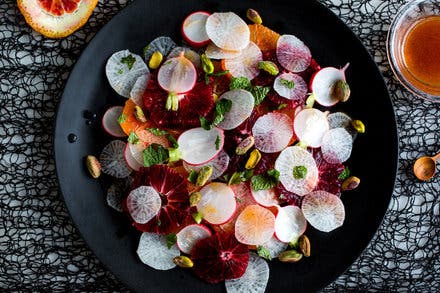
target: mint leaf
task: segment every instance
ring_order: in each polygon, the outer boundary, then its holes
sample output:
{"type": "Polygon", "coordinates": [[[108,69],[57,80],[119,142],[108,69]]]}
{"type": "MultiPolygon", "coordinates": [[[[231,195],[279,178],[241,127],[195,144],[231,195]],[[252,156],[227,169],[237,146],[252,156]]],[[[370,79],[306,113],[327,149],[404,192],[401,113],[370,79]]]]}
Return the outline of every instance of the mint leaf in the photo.
{"type": "Polygon", "coordinates": [[[306,178],[307,172],[308,171],[306,167],[304,166],[295,166],[293,169],[293,177],[296,179],[302,179],[306,178]]]}
{"type": "Polygon", "coordinates": [[[128,137],[128,140],[127,141],[132,144],[138,144],[139,142],[139,138],[134,131],[131,131],[128,137]]]}
{"type": "Polygon", "coordinates": [[[124,114],[121,114],[117,119],[118,123],[121,124],[125,122],[127,118],[128,117],[124,114]]]}
{"type": "Polygon", "coordinates": [[[272,170],[268,170],[267,173],[268,176],[274,178],[275,180],[279,180],[280,173],[279,171],[275,169],[270,169],[272,170]]]}
{"type": "Polygon", "coordinates": [[[268,171],[264,174],[257,175],[252,177],[251,179],[251,183],[253,190],[257,191],[260,190],[265,190],[273,188],[279,183],[279,175],[280,175],[278,171],[274,169],[268,171]]]}
{"type": "Polygon", "coordinates": [[[179,146],[177,140],[169,133],[168,133],[165,135],[166,137],[173,147],[174,148],[178,148],[179,146]]]}
{"type": "Polygon", "coordinates": [[[166,236],[166,242],[168,249],[172,249],[171,248],[175,243],[176,245],[177,239],[177,237],[175,233],[171,233],[167,235],[166,236]]]}
{"type": "Polygon", "coordinates": [[[295,84],[294,85],[294,81],[287,80],[285,79],[281,79],[280,81],[283,86],[284,84],[287,88],[292,89],[293,89],[295,84]]]}
{"type": "Polygon", "coordinates": [[[232,106],[232,101],[227,99],[220,99],[216,104],[215,110],[216,114],[215,119],[214,117],[213,125],[217,125],[221,123],[224,119],[224,115],[225,113],[230,111],[232,106]]]}
{"type": "Polygon", "coordinates": [[[191,215],[196,223],[199,224],[200,224],[203,218],[202,214],[200,212],[196,212],[192,214],[191,215]]]}
{"type": "Polygon", "coordinates": [[[228,185],[232,185],[247,181],[248,179],[252,177],[253,173],[253,172],[252,168],[251,170],[247,170],[239,172],[234,172],[230,178],[228,182],[228,185]]]}
{"type": "Polygon", "coordinates": [[[237,77],[232,77],[230,84],[230,90],[239,89],[244,89],[246,90],[251,87],[251,83],[249,79],[245,77],[241,77],[235,78],[237,77]]]}
{"type": "Polygon", "coordinates": [[[199,118],[201,125],[202,128],[206,130],[211,130],[212,126],[212,125],[205,117],[201,116],[199,118]]]}
{"type": "Polygon", "coordinates": [[[133,57],[134,56],[130,54],[126,57],[122,57],[120,61],[121,63],[126,64],[129,70],[131,70],[132,69],[134,64],[136,61],[137,60],[133,57]]]}
{"type": "Polygon", "coordinates": [[[188,176],[187,180],[192,183],[195,184],[196,184],[197,179],[198,175],[198,172],[197,172],[193,170],[191,170],[188,176]]]}
{"type": "Polygon", "coordinates": [[[254,97],[256,106],[260,104],[264,99],[270,90],[270,87],[256,86],[255,86],[251,88],[250,91],[254,97]]]}
{"type": "Polygon", "coordinates": [[[219,150],[220,146],[220,144],[221,140],[219,136],[217,136],[215,142],[216,150],[219,150]]]}
{"type": "Polygon", "coordinates": [[[143,54],[144,60],[148,51],[151,47],[152,46],[148,45],[144,47],[143,50],[143,54]]]}
{"type": "Polygon", "coordinates": [[[145,167],[149,167],[158,164],[164,163],[169,158],[169,154],[167,150],[162,146],[160,144],[152,143],[143,151],[143,157],[144,165],[145,167]]]}
{"type": "Polygon", "coordinates": [[[118,69],[118,74],[122,75],[123,74],[123,70],[122,69],[118,69]]]}
{"type": "Polygon", "coordinates": [[[346,166],[339,176],[338,175],[338,179],[342,181],[347,179],[350,175],[350,171],[348,167],[346,166]]]}
{"type": "Polygon", "coordinates": [[[287,104],[285,103],[283,103],[279,105],[277,109],[280,110],[281,110],[287,107],[287,104]]]}
{"type": "Polygon", "coordinates": [[[212,73],[209,75],[212,76],[219,77],[225,75],[229,73],[229,70],[225,70],[223,71],[212,73]]]}
{"type": "Polygon", "coordinates": [[[270,253],[270,252],[266,247],[262,246],[257,246],[257,254],[261,257],[267,260],[271,260],[272,259],[270,253]]]}
{"type": "Polygon", "coordinates": [[[160,128],[148,128],[146,129],[154,135],[158,136],[162,136],[168,134],[168,131],[159,129],[160,128]]]}

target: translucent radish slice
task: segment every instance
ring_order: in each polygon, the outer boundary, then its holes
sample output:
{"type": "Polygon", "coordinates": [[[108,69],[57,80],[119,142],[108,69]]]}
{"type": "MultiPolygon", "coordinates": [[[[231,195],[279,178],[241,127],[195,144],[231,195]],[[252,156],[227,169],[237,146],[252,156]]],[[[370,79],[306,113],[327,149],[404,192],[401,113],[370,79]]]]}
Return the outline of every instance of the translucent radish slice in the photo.
{"type": "Polygon", "coordinates": [[[144,103],[142,101],[143,95],[145,91],[146,90],[150,75],[149,74],[145,76],[140,76],[135,83],[130,93],[130,99],[132,99],[135,104],[140,106],[144,103]]]}
{"type": "Polygon", "coordinates": [[[232,12],[227,12],[225,13],[214,13],[208,17],[206,24],[206,32],[208,36],[212,41],[215,45],[225,50],[230,50],[234,51],[241,50],[247,47],[249,43],[250,39],[250,31],[247,25],[239,16],[232,12]]]}
{"type": "Polygon", "coordinates": [[[307,222],[300,208],[296,206],[291,205],[287,206],[278,208],[278,213],[275,220],[275,235],[279,240],[283,242],[288,243],[295,240],[305,232],[307,226],[307,222]]]}
{"type": "Polygon", "coordinates": [[[263,152],[268,153],[272,153],[279,152],[287,146],[291,139],[293,135],[293,131],[292,122],[290,118],[285,114],[274,112],[263,115],[258,118],[254,125],[252,129],[252,133],[254,137],[255,141],[255,145],[257,149],[263,152]]]}
{"type": "Polygon", "coordinates": [[[175,42],[169,37],[165,36],[155,38],[149,45],[148,44],[144,50],[144,60],[148,63],[151,57],[154,52],[159,51],[163,56],[167,56],[171,51],[173,49],[177,46],[175,42]]]}
{"type": "Polygon", "coordinates": [[[231,188],[227,185],[223,183],[214,182],[207,185],[200,190],[202,196],[200,200],[197,205],[197,209],[202,215],[203,219],[212,224],[217,225],[222,224],[228,221],[233,215],[235,211],[236,207],[236,202],[234,193],[231,188]]]}
{"type": "Polygon", "coordinates": [[[124,154],[125,160],[127,164],[132,170],[137,171],[142,167],[143,167],[143,162],[141,163],[138,162],[137,158],[134,157],[129,146],[130,145],[131,145],[130,143],[126,143],[126,148],[125,146],[124,154]]]}
{"type": "Polygon", "coordinates": [[[173,261],[174,258],[180,255],[179,249],[174,245],[170,248],[167,247],[167,243],[166,236],[147,232],[145,232],[141,235],[137,251],[138,256],[143,263],[157,270],[170,270],[176,266],[173,261]]]}
{"type": "Polygon", "coordinates": [[[241,54],[236,57],[228,59],[225,59],[224,64],[226,70],[228,70],[231,75],[235,77],[245,77],[251,80],[257,76],[260,71],[258,67],[258,63],[263,60],[262,53],[258,46],[254,43],[250,42],[248,46],[243,50],[242,50],[241,54]]]}
{"type": "Polygon", "coordinates": [[[218,178],[225,172],[228,167],[228,166],[230,159],[229,155],[224,151],[222,150],[215,158],[208,163],[200,165],[191,165],[185,162],[183,164],[186,170],[190,171],[193,170],[197,172],[198,172],[205,166],[210,166],[213,168],[213,172],[209,180],[214,180],[218,178]]]}
{"type": "Polygon", "coordinates": [[[195,47],[201,47],[207,45],[210,41],[208,36],[206,32],[206,22],[210,14],[207,12],[202,11],[198,11],[191,14],[184,19],[182,26],[182,34],[184,39],[191,45],[195,47]]]}
{"type": "Polygon", "coordinates": [[[125,143],[118,140],[114,140],[105,146],[102,152],[101,152],[99,160],[102,168],[102,172],[108,175],[118,178],[124,178],[130,175],[131,171],[130,167],[127,164],[124,157],[125,143]]]}
{"type": "Polygon", "coordinates": [[[232,104],[230,111],[226,112],[224,115],[224,120],[217,126],[226,130],[230,130],[235,128],[242,124],[251,114],[253,110],[254,106],[254,98],[252,94],[248,91],[241,89],[237,89],[226,92],[220,96],[219,100],[224,99],[231,100],[232,104]]]}
{"type": "Polygon", "coordinates": [[[302,202],[302,206],[301,208],[305,217],[310,224],[318,230],[325,232],[329,232],[341,226],[345,219],[345,209],[343,204],[339,197],[328,192],[324,191],[314,191],[305,196],[302,202]]]}
{"type": "Polygon", "coordinates": [[[294,130],[296,134],[300,141],[304,142],[308,146],[315,148],[321,146],[323,136],[329,128],[329,124],[326,115],[322,111],[312,108],[308,109],[301,110],[295,117],[294,122],[294,130]]]}
{"type": "Polygon", "coordinates": [[[123,50],[115,53],[111,56],[107,62],[106,67],[106,75],[110,85],[119,95],[129,98],[131,90],[139,77],[144,76],[149,74],[149,69],[140,56],[132,53],[127,50],[123,50]]]}
{"type": "Polygon", "coordinates": [[[183,93],[187,92],[193,88],[195,84],[197,75],[196,70],[194,66],[191,61],[186,58],[182,54],[178,57],[172,58],[166,61],[160,68],[158,74],[158,82],[161,87],[165,90],[169,92],[176,93],[183,93]]]}
{"type": "Polygon", "coordinates": [[[297,73],[301,72],[307,69],[311,62],[311,53],[309,48],[299,39],[295,36],[291,35],[283,35],[278,39],[277,44],[276,54],[279,62],[284,68],[292,72],[297,73]]]}
{"type": "Polygon", "coordinates": [[[270,207],[275,206],[279,204],[278,196],[275,190],[276,189],[260,190],[256,191],[251,188],[251,192],[253,197],[257,203],[265,207],[270,207]]]}
{"type": "Polygon", "coordinates": [[[208,58],[215,59],[226,59],[235,58],[241,55],[241,51],[235,51],[225,50],[218,47],[214,44],[210,43],[207,48],[205,52],[205,53],[208,58]]]}
{"type": "Polygon", "coordinates": [[[113,106],[108,109],[103,116],[102,121],[102,125],[105,131],[109,134],[115,137],[125,137],[126,135],[120,126],[118,122],[118,117],[122,114],[123,110],[123,106],[113,106]]]}
{"type": "Polygon", "coordinates": [[[268,264],[265,260],[253,253],[251,253],[249,259],[248,265],[245,272],[241,277],[237,279],[225,280],[225,285],[227,293],[264,293],[268,282],[270,273],[268,264]]]}
{"type": "Polygon", "coordinates": [[[343,128],[335,128],[326,132],[323,138],[322,143],[321,150],[324,158],[328,163],[335,164],[342,163],[349,159],[352,150],[353,142],[352,136],[343,128]]]}
{"type": "Polygon", "coordinates": [[[285,189],[298,195],[303,196],[312,191],[318,183],[318,169],[315,161],[312,155],[307,151],[297,146],[293,146],[287,148],[280,153],[275,163],[275,169],[281,173],[279,178],[285,189]],[[304,178],[295,178],[294,173],[294,168],[302,166],[306,168],[306,173],[304,178]]]}
{"type": "Polygon", "coordinates": [[[269,239],[269,240],[262,244],[262,246],[266,248],[269,251],[271,258],[275,258],[278,257],[281,252],[285,251],[288,245],[288,243],[285,243],[280,241],[274,236],[269,239]]]}
{"type": "Polygon", "coordinates": [[[328,115],[327,119],[328,119],[330,129],[339,128],[343,128],[353,137],[353,141],[356,138],[357,134],[356,130],[352,127],[351,122],[352,122],[352,118],[346,114],[342,112],[336,112],[328,115]]]}
{"type": "Polygon", "coordinates": [[[141,142],[137,144],[128,144],[129,151],[131,152],[131,156],[135,159],[138,164],[143,165],[143,152],[146,148],[147,146],[145,143],[141,142]]]}
{"type": "Polygon", "coordinates": [[[217,156],[223,147],[224,141],[224,135],[223,130],[215,127],[208,131],[200,127],[187,130],[180,135],[178,139],[179,149],[181,153],[183,160],[189,164],[194,165],[206,164],[217,156]]]}
{"type": "Polygon", "coordinates": [[[333,94],[333,87],[336,82],[341,81],[346,81],[345,75],[345,71],[348,67],[348,63],[343,69],[339,69],[332,67],[326,67],[317,72],[313,78],[311,85],[311,88],[316,101],[320,104],[324,106],[329,107],[334,105],[340,101],[340,98],[333,94]]]}
{"type": "Polygon", "coordinates": [[[171,58],[178,57],[183,50],[184,54],[184,57],[191,61],[196,68],[200,68],[201,66],[201,62],[200,55],[196,52],[186,47],[176,47],[171,51],[167,57],[167,60],[171,58]]]}
{"type": "Polygon", "coordinates": [[[130,192],[127,198],[127,208],[129,213],[135,222],[141,224],[145,224],[157,215],[161,207],[162,202],[159,194],[153,187],[149,186],[140,186],[130,192]]]}
{"type": "Polygon", "coordinates": [[[109,188],[107,191],[106,198],[107,204],[115,210],[119,212],[123,212],[123,206],[122,202],[125,195],[125,189],[121,186],[122,185],[117,183],[113,183],[109,188]]]}
{"type": "Polygon", "coordinates": [[[211,231],[205,226],[196,224],[192,224],[185,227],[177,233],[177,245],[183,253],[190,254],[193,247],[197,241],[211,236],[211,231]]]}
{"type": "Polygon", "coordinates": [[[271,211],[265,208],[258,205],[249,205],[244,209],[238,217],[235,224],[235,235],[238,241],[244,244],[251,245],[261,245],[270,239],[274,235],[274,231],[275,217],[271,211]]]}
{"type": "Polygon", "coordinates": [[[299,100],[304,99],[307,93],[308,89],[307,84],[302,77],[296,74],[290,73],[283,73],[276,78],[274,82],[274,90],[281,96],[288,99],[293,100],[299,100]]]}

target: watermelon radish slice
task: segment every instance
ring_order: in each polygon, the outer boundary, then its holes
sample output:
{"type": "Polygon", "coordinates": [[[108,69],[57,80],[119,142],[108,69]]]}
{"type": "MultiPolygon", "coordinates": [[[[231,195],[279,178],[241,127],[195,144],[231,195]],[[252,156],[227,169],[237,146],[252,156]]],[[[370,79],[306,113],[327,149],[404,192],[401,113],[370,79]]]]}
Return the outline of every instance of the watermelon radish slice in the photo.
{"type": "Polygon", "coordinates": [[[307,151],[297,146],[293,146],[287,148],[282,151],[275,162],[275,169],[279,171],[280,175],[279,179],[286,190],[294,193],[300,196],[304,196],[313,190],[318,182],[318,170],[313,156],[307,151]],[[296,167],[306,168],[306,173],[304,178],[295,177],[294,171],[296,167]]]}
{"type": "Polygon", "coordinates": [[[305,217],[310,224],[316,229],[325,232],[329,232],[341,226],[345,219],[345,209],[343,203],[339,197],[328,192],[322,191],[314,191],[305,196],[303,200],[301,209],[305,217]]]}
{"type": "Polygon", "coordinates": [[[305,232],[307,226],[307,222],[300,208],[296,206],[291,205],[287,206],[278,208],[278,212],[275,221],[275,235],[279,240],[283,242],[288,243],[295,240],[305,232]]]}
{"type": "Polygon", "coordinates": [[[141,163],[138,162],[138,158],[135,158],[132,153],[130,146],[131,145],[133,145],[127,142],[124,151],[124,157],[127,164],[131,169],[135,171],[139,171],[140,168],[143,167],[143,162],[141,163]]]}
{"type": "Polygon", "coordinates": [[[233,216],[236,209],[236,202],[234,193],[231,188],[227,185],[223,183],[214,182],[207,185],[200,190],[202,196],[200,200],[197,205],[197,209],[202,215],[203,219],[204,219],[211,224],[217,225],[222,224],[226,222],[233,216]]]}
{"type": "Polygon", "coordinates": [[[308,68],[311,62],[311,53],[309,48],[299,39],[293,35],[283,35],[278,39],[277,44],[276,53],[278,61],[285,69],[294,73],[302,72],[308,68]]]}
{"type": "Polygon", "coordinates": [[[230,111],[226,112],[224,115],[224,120],[217,126],[225,130],[230,130],[235,128],[242,124],[251,114],[253,110],[254,106],[254,98],[252,94],[248,91],[241,89],[237,89],[226,92],[220,96],[219,100],[224,99],[231,100],[232,104],[230,111]]]}
{"type": "Polygon", "coordinates": [[[352,151],[353,144],[353,140],[351,135],[343,128],[335,128],[326,132],[323,138],[322,143],[321,150],[324,158],[328,163],[335,164],[342,163],[349,159],[352,151]]]}
{"type": "Polygon", "coordinates": [[[177,233],[177,245],[183,253],[190,254],[193,247],[197,241],[211,236],[212,234],[210,230],[206,226],[197,224],[193,224],[185,227],[177,233]]]}
{"type": "Polygon", "coordinates": [[[113,106],[108,109],[103,116],[102,120],[102,124],[105,131],[112,136],[121,138],[126,136],[125,132],[123,131],[118,122],[118,117],[122,114],[123,110],[123,106],[113,106]]]}
{"type": "Polygon", "coordinates": [[[257,203],[265,207],[270,207],[274,206],[279,205],[278,195],[277,194],[275,190],[276,189],[272,189],[260,190],[256,191],[252,188],[251,187],[251,192],[254,199],[257,203]]]}
{"type": "Polygon", "coordinates": [[[284,73],[275,78],[273,89],[281,96],[290,100],[301,100],[305,99],[306,93],[307,95],[308,88],[307,84],[302,77],[296,74],[290,73],[284,73]]]}
{"type": "Polygon", "coordinates": [[[127,198],[126,202],[128,211],[131,216],[136,223],[143,224],[147,223],[150,220],[157,215],[161,207],[162,202],[159,194],[153,187],[149,186],[140,186],[130,192],[127,198]]]}
{"type": "Polygon", "coordinates": [[[285,243],[280,241],[274,236],[273,236],[261,246],[265,247],[269,252],[271,258],[277,258],[281,252],[285,251],[288,246],[288,243],[285,243]]]}
{"type": "Polygon", "coordinates": [[[227,71],[234,77],[245,77],[251,80],[255,78],[259,73],[258,63],[263,60],[262,53],[258,46],[254,43],[250,42],[246,48],[242,50],[241,54],[236,57],[224,60],[224,66],[227,71]]]}
{"type": "Polygon", "coordinates": [[[178,139],[179,150],[182,158],[186,163],[193,165],[198,165],[205,164],[211,161],[219,154],[223,147],[224,141],[224,134],[222,129],[214,127],[208,131],[200,127],[187,130],[180,135],[178,139]]]}
{"type": "Polygon", "coordinates": [[[149,70],[147,66],[143,61],[141,57],[127,50],[123,50],[115,53],[111,56],[107,62],[106,67],[106,75],[110,85],[118,94],[129,99],[131,90],[139,77],[144,76],[149,74],[149,70]]]}
{"type": "Polygon", "coordinates": [[[184,53],[184,57],[191,61],[196,68],[200,68],[201,66],[201,59],[199,54],[193,50],[187,47],[176,47],[168,54],[167,59],[167,60],[171,58],[177,57],[181,54],[182,50],[184,53]]]}
{"type": "Polygon", "coordinates": [[[323,136],[329,128],[329,124],[325,113],[319,110],[312,108],[301,110],[295,117],[294,122],[294,130],[296,135],[300,141],[311,147],[316,148],[321,146],[323,136]]]}
{"type": "Polygon", "coordinates": [[[102,172],[108,175],[112,176],[116,178],[124,178],[130,175],[131,171],[130,167],[127,164],[124,157],[125,143],[119,140],[114,140],[105,146],[100,155],[99,161],[101,162],[102,172]]]}
{"type": "Polygon", "coordinates": [[[226,12],[224,13],[214,13],[207,18],[206,25],[206,32],[208,36],[212,41],[215,45],[222,49],[235,51],[242,50],[248,46],[250,39],[250,31],[246,23],[236,14],[232,12],[226,12]]]}
{"type": "Polygon", "coordinates": [[[132,99],[135,104],[139,106],[142,106],[142,98],[145,91],[147,87],[149,78],[150,78],[150,74],[149,74],[145,76],[140,76],[135,83],[131,91],[130,92],[130,99],[132,99]]]}
{"type": "Polygon", "coordinates": [[[338,69],[333,67],[327,67],[323,68],[315,74],[312,80],[311,85],[311,89],[316,101],[323,106],[329,107],[334,105],[340,101],[346,101],[350,93],[349,87],[346,83],[345,72],[349,65],[348,62],[342,69],[338,69]]]}
{"type": "Polygon", "coordinates": [[[157,270],[170,270],[176,266],[173,261],[174,258],[180,255],[179,249],[174,245],[170,248],[167,247],[167,240],[165,235],[160,235],[153,233],[145,232],[141,235],[137,251],[137,253],[141,261],[145,264],[157,270]]]}
{"type": "Polygon", "coordinates": [[[272,153],[279,152],[287,146],[291,139],[293,135],[293,131],[292,122],[289,116],[285,114],[275,112],[271,112],[262,116],[258,118],[254,125],[252,129],[252,133],[254,137],[255,141],[255,147],[259,150],[266,153],[272,153]]]}
{"type": "Polygon", "coordinates": [[[182,28],[181,29],[184,40],[194,47],[202,47],[208,44],[210,40],[206,32],[206,24],[207,20],[210,15],[210,13],[203,11],[198,11],[193,13],[192,13],[186,17],[182,24],[182,28]]]}
{"type": "Polygon", "coordinates": [[[210,178],[210,180],[214,180],[218,178],[227,170],[230,159],[229,155],[223,150],[215,157],[215,158],[208,163],[200,165],[191,165],[185,162],[183,162],[183,166],[184,166],[186,170],[190,171],[192,170],[198,172],[205,166],[209,166],[213,168],[213,172],[210,178]]]}
{"type": "Polygon", "coordinates": [[[191,90],[194,86],[196,81],[197,75],[195,67],[191,61],[184,57],[184,51],[179,56],[168,60],[159,68],[158,76],[157,76],[159,85],[165,90],[171,93],[178,94],[187,92],[191,90]]]}
{"type": "Polygon", "coordinates": [[[144,59],[147,64],[148,64],[151,57],[153,53],[157,51],[161,53],[163,57],[167,56],[177,45],[176,44],[170,37],[164,36],[160,36],[150,42],[150,44],[145,47],[144,52],[144,59]]]}
{"type": "Polygon", "coordinates": [[[226,290],[229,293],[245,292],[250,293],[264,293],[266,289],[269,278],[270,273],[269,266],[266,261],[257,255],[251,252],[249,259],[248,265],[245,272],[243,276],[237,279],[225,280],[225,284],[226,290]]]}
{"type": "Polygon", "coordinates": [[[241,212],[236,221],[235,226],[235,235],[238,241],[244,244],[251,245],[261,245],[270,239],[274,235],[274,231],[275,217],[271,211],[265,208],[258,205],[249,205],[241,212]]]}
{"type": "Polygon", "coordinates": [[[235,51],[225,50],[218,47],[214,44],[210,43],[206,49],[205,53],[208,58],[213,59],[218,59],[216,60],[225,59],[235,58],[239,56],[240,56],[242,51],[235,51]]]}

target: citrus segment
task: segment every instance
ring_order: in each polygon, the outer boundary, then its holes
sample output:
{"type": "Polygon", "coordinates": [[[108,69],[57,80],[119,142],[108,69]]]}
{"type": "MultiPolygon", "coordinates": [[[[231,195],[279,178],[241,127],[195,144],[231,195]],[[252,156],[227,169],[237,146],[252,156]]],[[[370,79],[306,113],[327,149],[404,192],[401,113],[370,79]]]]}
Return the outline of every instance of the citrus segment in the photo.
{"type": "Polygon", "coordinates": [[[139,244],[137,249],[137,253],[141,261],[145,264],[157,270],[170,270],[176,266],[173,261],[174,257],[179,256],[180,252],[178,248],[174,245],[170,248],[167,247],[167,240],[165,235],[160,235],[152,233],[145,232],[140,236],[139,244]]]}
{"type": "Polygon", "coordinates": [[[263,60],[262,53],[258,46],[251,42],[246,48],[242,50],[241,54],[236,57],[224,60],[224,65],[226,70],[234,77],[245,77],[251,80],[257,76],[260,71],[258,67],[258,63],[263,60]]]}
{"type": "Polygon", "coordinates": [[[131,131],[135,132],[139,129],[145,129],[150,124],[147,122],[141,122],[135,117],[134,113],[136,104],[135,103],[132,99],[128,99],[125,103],[122,114],[121,118],[118,121],[122,129],[125,133],[126,135],[130,135],[131,131]]]}
{"type": "Polygon", "coordinates": [[[265,25],[257,24],[251,24],[253,25],[248,25],[250,32],[250,41],[253,42],[263,51],[275,50],[277,46],[277,42],[280,36],[279,34],[264,26],[265,25]]]}
{"type": "Polygon", "coordinates": [[[244,49],[248,46],[250,34],[249,29],[247,25],[239,16],[232,12],[227,12],[225,13],[214,13],[208,17],[206,24],[206,32],[208,36],[216,46],[226,50],[231,50],[235,51],[244,49]]]}
{"type": "Polygon", "coordinates": [[[274,232],[275,217],[272,212],[265,208],[258,205],[249,205],[242,211],[236,221],[235,226],[235,235],[238,241],[244,244],[251,245],[260,245],[269,240],[273,236],[274,232]]]}

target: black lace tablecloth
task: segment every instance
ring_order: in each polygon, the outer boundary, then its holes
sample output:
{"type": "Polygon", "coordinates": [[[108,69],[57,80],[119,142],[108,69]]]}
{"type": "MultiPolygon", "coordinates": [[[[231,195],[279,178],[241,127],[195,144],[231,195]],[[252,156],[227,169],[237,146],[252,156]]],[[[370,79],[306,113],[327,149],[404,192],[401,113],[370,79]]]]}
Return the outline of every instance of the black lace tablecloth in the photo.
{"type": "MultiPolygon", "coordinates": [[[[0,291],[64,291],[68,290],[89,291],[123,291],[127,290],[93,255],[79,235],[68,214],[57,185],[53,155],[53,131],[56,107],[60,99],[69,72],[88,42],[99,29],[129,2],[125,0],[101,0],[90,21],[80,30],[66,39],[58,40],[49,40],[34,32],[26,25],[13,0],[2,0],[0,4],[0,291]]],[[[398,84],[393,76],[386,58],[385,45],[387,31],[390,22],[397,10],[405,1],[355,0],[320,0],[339,16],[360,38],[367,47],[382,71],[388,84],[395,109],[400,136],[400,158],[396,187],[385,219],[376,235],[367,249],[345,274],[340,277],[325,290],[425,291],[440,292],[440,175],[426,184],[417,181],[412,174],[412,165],[416,157],[426,154],[433,154],[440,150],[440,105],[424,102],[407,92],[398,84]]]]}

